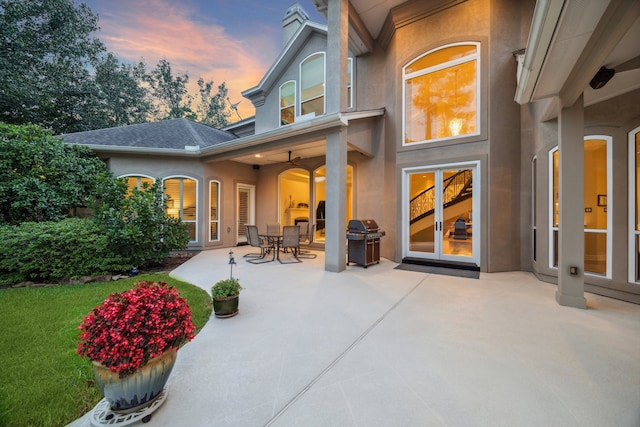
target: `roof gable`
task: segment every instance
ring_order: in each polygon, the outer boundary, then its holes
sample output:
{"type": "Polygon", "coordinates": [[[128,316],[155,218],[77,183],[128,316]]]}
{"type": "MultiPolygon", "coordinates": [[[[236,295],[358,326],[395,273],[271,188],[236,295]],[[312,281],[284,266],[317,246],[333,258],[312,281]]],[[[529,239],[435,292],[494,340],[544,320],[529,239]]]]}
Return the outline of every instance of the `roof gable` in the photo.
{"type": "Polygon", "coordinates": [[[246,90],[242,92],[243,96],[251,101],[256,107],[264,104],[266,93],[274,84],[278,77],[290,64],[297,53],[305,44],[308,38],[314,33],[318,33],[327,36],[327,26],[310,21],[306,21],[298,30],[285,47],[279,56],[264,76],[257,86],[246,90]]]}

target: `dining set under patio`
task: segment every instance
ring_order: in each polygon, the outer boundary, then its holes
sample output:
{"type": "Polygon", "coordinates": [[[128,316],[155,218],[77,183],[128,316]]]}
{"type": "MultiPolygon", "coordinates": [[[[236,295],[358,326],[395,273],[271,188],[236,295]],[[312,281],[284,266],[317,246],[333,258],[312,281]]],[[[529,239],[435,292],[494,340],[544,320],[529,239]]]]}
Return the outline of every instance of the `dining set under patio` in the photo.
{"type": "Polygon", "coordinates": [[[246,228],[247,241],[250,246],[259,249],[261,252],[254,252],[244,255],[250,263],[257,264],[278,261],[283,264],[290,263],[301,263],[303,258],[314,258],[317,256],[307,250],[302,250],[301,246],[308,247],[313,241],[315,225],[305,222],[300,222],[295,225],[286,225],[281,227],[280,224],[267,224],[267,229],[262,233],[256,225],[247,225],[246,228]]]}

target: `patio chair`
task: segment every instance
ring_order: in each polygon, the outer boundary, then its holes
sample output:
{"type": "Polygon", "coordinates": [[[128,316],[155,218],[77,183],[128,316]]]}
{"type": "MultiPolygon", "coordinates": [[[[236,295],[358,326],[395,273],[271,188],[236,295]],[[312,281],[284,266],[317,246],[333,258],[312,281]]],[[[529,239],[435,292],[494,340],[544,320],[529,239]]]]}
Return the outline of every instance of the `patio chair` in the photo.
{"type": "Polygon", "coordinates": [[[279,234],[281,230],[280,229],[280,224],[276,223],[270,223],[272,224],[267,224],[267,234],[279,234]]]}
{"type": "Polygon", "coordinates": [[[308,247],[312,244],[314,236],[315,230],[315,224],[310,224],[307,222],[299,222],[300,232],[299,242],[301,247],[300,246],[298,257],[301,258],[313,259],[318,256],[307,250],[302,250],[302,245],[308,247]]]}
{"type": "Polygon", "coordinates": [[[253,225],[246,225],[247,233],[247,237],[249,245],[253,247],[260,248],[260,254],[256,253],[249,253],[243,256],[251,259],[246,260],[253,263],[265,262],[264,257],[274,249],[273,243],[267,239],[260,237],[257,226],[253,225]]]}
{"type": "Polygon", "coordinates": [[[279,256],[279,262],[284,263],[303,262],[298,258],[300,246],[300,230],[299,226],[284,226],[283,229],[282,240],[280,244],[280,249],[286,252],[290,250],[293,257],[296,260],[294,261],[283,262],[279,256]]]}

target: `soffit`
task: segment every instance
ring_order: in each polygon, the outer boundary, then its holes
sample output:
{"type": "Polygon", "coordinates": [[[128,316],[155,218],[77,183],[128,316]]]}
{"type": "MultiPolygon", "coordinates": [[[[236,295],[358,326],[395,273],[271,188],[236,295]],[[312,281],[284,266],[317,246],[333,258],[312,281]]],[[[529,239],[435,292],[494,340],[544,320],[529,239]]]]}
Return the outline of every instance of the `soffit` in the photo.
{"type": "Polygon", "coordinates": [[[561,3],[556,0],[538,0],[516,94],[516,101],[522,103],[560,97],[560,103],[550,103],[543,119],[550,119],[557,116],[557,108],[571,105],[583,93],[585,106],[592,105],[625,93],[640,87],[640,71],[637,64],[640,53],[640,8],[635,0],[566,0],[561,3]],[[594,90],[588,84],[602,66],[617,69],[613,78],[602,88],[594,90]],[[559,6],[562,10],[557,14],[552,13],[553,8],[559,6]],[[543,10],[546,14],[537,14],[543,10]]]}

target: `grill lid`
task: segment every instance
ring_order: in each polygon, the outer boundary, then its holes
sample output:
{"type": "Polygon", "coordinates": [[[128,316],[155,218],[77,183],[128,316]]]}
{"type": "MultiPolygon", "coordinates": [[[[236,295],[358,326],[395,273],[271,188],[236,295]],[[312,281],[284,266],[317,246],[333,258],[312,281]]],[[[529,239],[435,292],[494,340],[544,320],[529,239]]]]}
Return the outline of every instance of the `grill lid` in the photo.
{"type": "Polygon", "coordinates": [[[362,220],[355,219],[351,219],[348,224],[348,231],[351,232],[363,233],[372,232],[376,232],[380,229],[377,224],[374,220],[370,219],[360,219],[362,220]]]}

